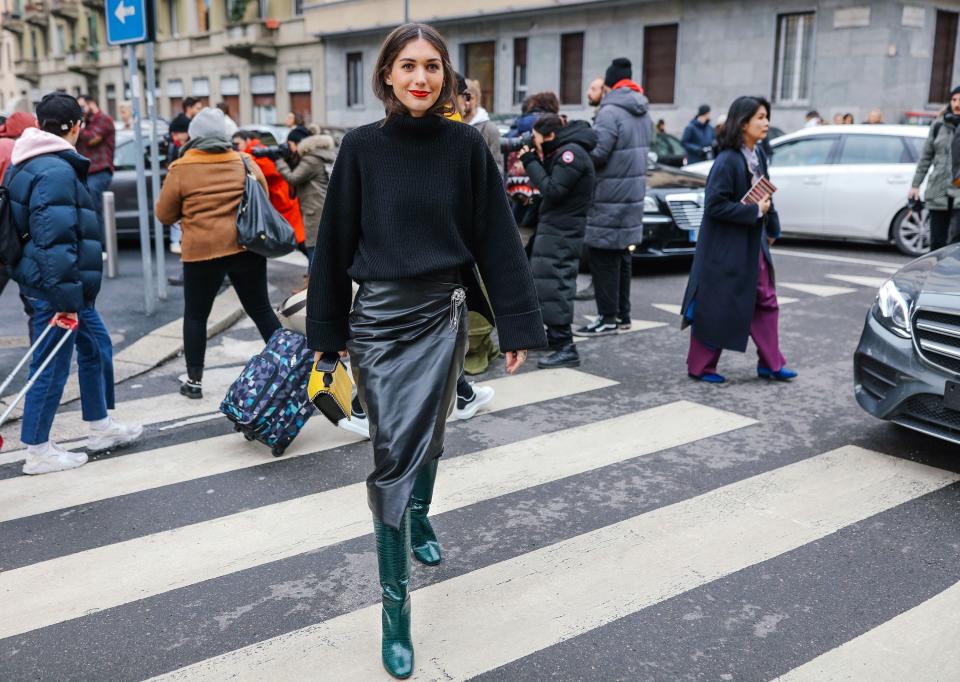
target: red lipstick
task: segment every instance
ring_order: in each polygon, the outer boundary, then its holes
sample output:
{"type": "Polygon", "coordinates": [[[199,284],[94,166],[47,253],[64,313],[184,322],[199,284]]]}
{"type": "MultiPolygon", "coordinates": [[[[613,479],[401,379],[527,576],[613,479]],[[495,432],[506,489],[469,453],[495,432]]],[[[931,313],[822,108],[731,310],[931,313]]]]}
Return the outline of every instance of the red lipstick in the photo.
{"type": "Polygon", "coordinates": [[[430,95],[430,91],[412,90],[407,91],[416,98],[423,99],[430,95]]]}

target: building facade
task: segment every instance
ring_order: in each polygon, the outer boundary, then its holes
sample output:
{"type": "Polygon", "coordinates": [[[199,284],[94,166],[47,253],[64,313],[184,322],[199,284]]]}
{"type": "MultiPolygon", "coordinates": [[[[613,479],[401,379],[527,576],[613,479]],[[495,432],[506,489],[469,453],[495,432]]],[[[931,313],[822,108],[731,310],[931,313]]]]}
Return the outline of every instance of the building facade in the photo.
{"type": "MultiPolygon", "coordinates": [[[[655,118],[663,118],[669,131],[678,134],[700,104],[709,103],[718,116],[738,94],[761,94],[773,101],[773,124],[787,130],[801,126],[807,111],[817,109],[828,121],[837,113],[851,113],[860,122],[872,108],[880,108],[886,122],[899,122],[908,112],[940,110],[960,73],[957,33],[959,2],[824,0],[767,2],[728,0],[549,2],[542,0],[466,0],[455,3],[409,0],[410,19],[435,24],[448,40],[454,65],[462,73],[481,82],[485,108],[500,114],[516,114],[525,96],[546,89],[558,93],[564,111],[573,117],[590,118],[584,92],[593,78],[601,76],[613,57],[631,58],[635,80],[645,88],[655,118]]],[[[383,36],[403,18],[401,0],[339,0],[307,6],[307,31],[323,38],[326,50],[326,107],[328,124],[350,126],[377,119],[383,111],[369,89],[374,62],[383,36]]]]}
{"type": "MultiPolygon", "coordinates": [[[[302,0],[157,0],[156,92],[159,115],[169,118],[179,112],[182,99],[192,95],[209,104],[227,102],[233,119],[243,123],[273,123],[282,121],[290,110],[298,112],[308,120],[322,120],[324,100],[321,96],[324,52],[317,38],[306,34],[302,0]]],[[[0,26],[14,53],[14,71],[29,100],[35,103],[44,94],[58,88],[76,95],[86,92],[99,94],[101,106],[116,117],[118,103],[130,98],[122,49],[106,45],[103,0],[6,0],[0,26]]],[[[141,83],[143,83],[143,47],[139,47],[141,83]]]]}
{"type": "MultiPolygon", "coordinates": [[[[634,77],[647,91],[654,117],[664,119],[669,130],[678,134],[700,103],[709,103],[719,115],[738,94],[762,94],[774,102],[774,124],[787,130],[800,126],[807,110],[816,109],[827,119],[838,113],[852,113],[858,122],[876,107],[890,123],[901,120],[910,112],[938,111],[960,73],[960,51],[957,38],[960,3],[955,0],[784,0],[773,4],[749,0],[459,0],[455,3],[408,0],[410,19],[435,24],[449,41],[455,67],[481,82],[485,107],[494,114],[515,115],[526,95],[543,90],[555,91],[570,116],[590,117],[584,94],[591,79],[601,76],[612,58],[626,55],[634,64],[634,77]]],[[[349,127],[380,118],[383,109],[370,90],[374,60],[384,36],[403,19],[403,0],[249,0],[157,0],[157,108],[165,118],[176,114],[184,97],[195,95],[211,105],[224,100],[239,123],[280,123],[291,110],[311,121],[349,127]]],[[[0,110],[12,96],[34,102],[51,89],[98,93],[102,106],[115,115],[118,103],[127,98],[121,49],[105,46],[104,0],[2,0],[0,66],[12,62],[18,80],[11,86],[8,66],[0,70],[0,110]]]]}

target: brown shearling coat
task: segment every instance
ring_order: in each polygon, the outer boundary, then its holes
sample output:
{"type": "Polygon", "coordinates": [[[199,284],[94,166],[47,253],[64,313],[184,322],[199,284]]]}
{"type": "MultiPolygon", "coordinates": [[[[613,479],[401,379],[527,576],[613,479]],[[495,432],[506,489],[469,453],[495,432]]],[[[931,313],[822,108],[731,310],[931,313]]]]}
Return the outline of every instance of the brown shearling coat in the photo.
{"type": "MultiPolygon", "coordinates": [[[[239,253],[245,250],[238,244],[236,222],[245,182],[244,167],[239,153],[232,151],[213,153],[190,149],[169,167],[155,209],[157,218],[164,224],[172,224],[180,221],[183,232],[181,261],[185,262],[204,261],[239,253]]],[[[266,180],[256,163],[248,157],[248,168],[267,192],[266,180]]]]}

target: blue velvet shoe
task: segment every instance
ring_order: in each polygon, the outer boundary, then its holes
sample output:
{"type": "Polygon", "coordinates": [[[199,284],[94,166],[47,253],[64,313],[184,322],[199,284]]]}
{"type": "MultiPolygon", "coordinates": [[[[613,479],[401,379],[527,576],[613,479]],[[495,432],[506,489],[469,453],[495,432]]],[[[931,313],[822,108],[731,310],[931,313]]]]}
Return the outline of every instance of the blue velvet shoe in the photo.
{"type": "Polygon", "coordinates": [[[775,372],[766,367],[758,366],[757,371],[758,376],[761,378],[780,381],[788,381],[797,377],[798,373],[784,367],[775,372]]]}
{"type": "Polygon", "coordinates": [[[707,373],[699,376],[691,373],[687,373],[690,378],[705,382],[707,383],[718,384],[724,383],[726,380],[724,376],[714,373],[707,373]]]}

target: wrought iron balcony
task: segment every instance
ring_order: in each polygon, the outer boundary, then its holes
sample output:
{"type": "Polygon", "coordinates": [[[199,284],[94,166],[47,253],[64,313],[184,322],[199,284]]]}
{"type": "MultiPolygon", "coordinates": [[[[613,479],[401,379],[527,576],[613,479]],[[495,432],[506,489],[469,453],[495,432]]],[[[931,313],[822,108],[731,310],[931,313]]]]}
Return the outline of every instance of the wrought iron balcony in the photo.
{"type": "Polygon", "coordinates": [[[37,60],[27,59],[19,59],[14,62],[14,70],[16,77],[20,78],[35,84],[39,81],[40,76],[39,69],[39,64],[37,60]]]}
{"type": "Polygon", "coordinates": [[[23,17],[26,22],[33,24],[44,29],[48,28],[49,22],[49,13],[47,7],[41,2],[35,0],[24,5],[23,17]]]}
{"type": "Polygon", "coordinates": [[[78,0],[50,0],[50,10],[53,15],[71,21],[76,21],[79,16],[79,8],[80,4],[78,0]]]}
{"type": "Polygon", "coordinates": [[[23,24],[22,13],[18,8],[14,10],[4,10],[0,16],[0,21],[2,21],[2,29],[17,34],[21,34],[23,31],[23,24]]]}
{"type": "Polygon", "coordinates": [[[86,76],[97,75],[99,72],[99,55],[98,50],[94,49],[80,51],[67,53],[65,56],[65,65],[68,70],[86,76]]]}
{"type": "Polygon", "coordinates": [[[272,61],[276,59],[277,53],[275,42],[276,31],[268,27],[260,21],[237,24],[227,27],[223,49],[229,53],[253,61],[272,61]]]}

